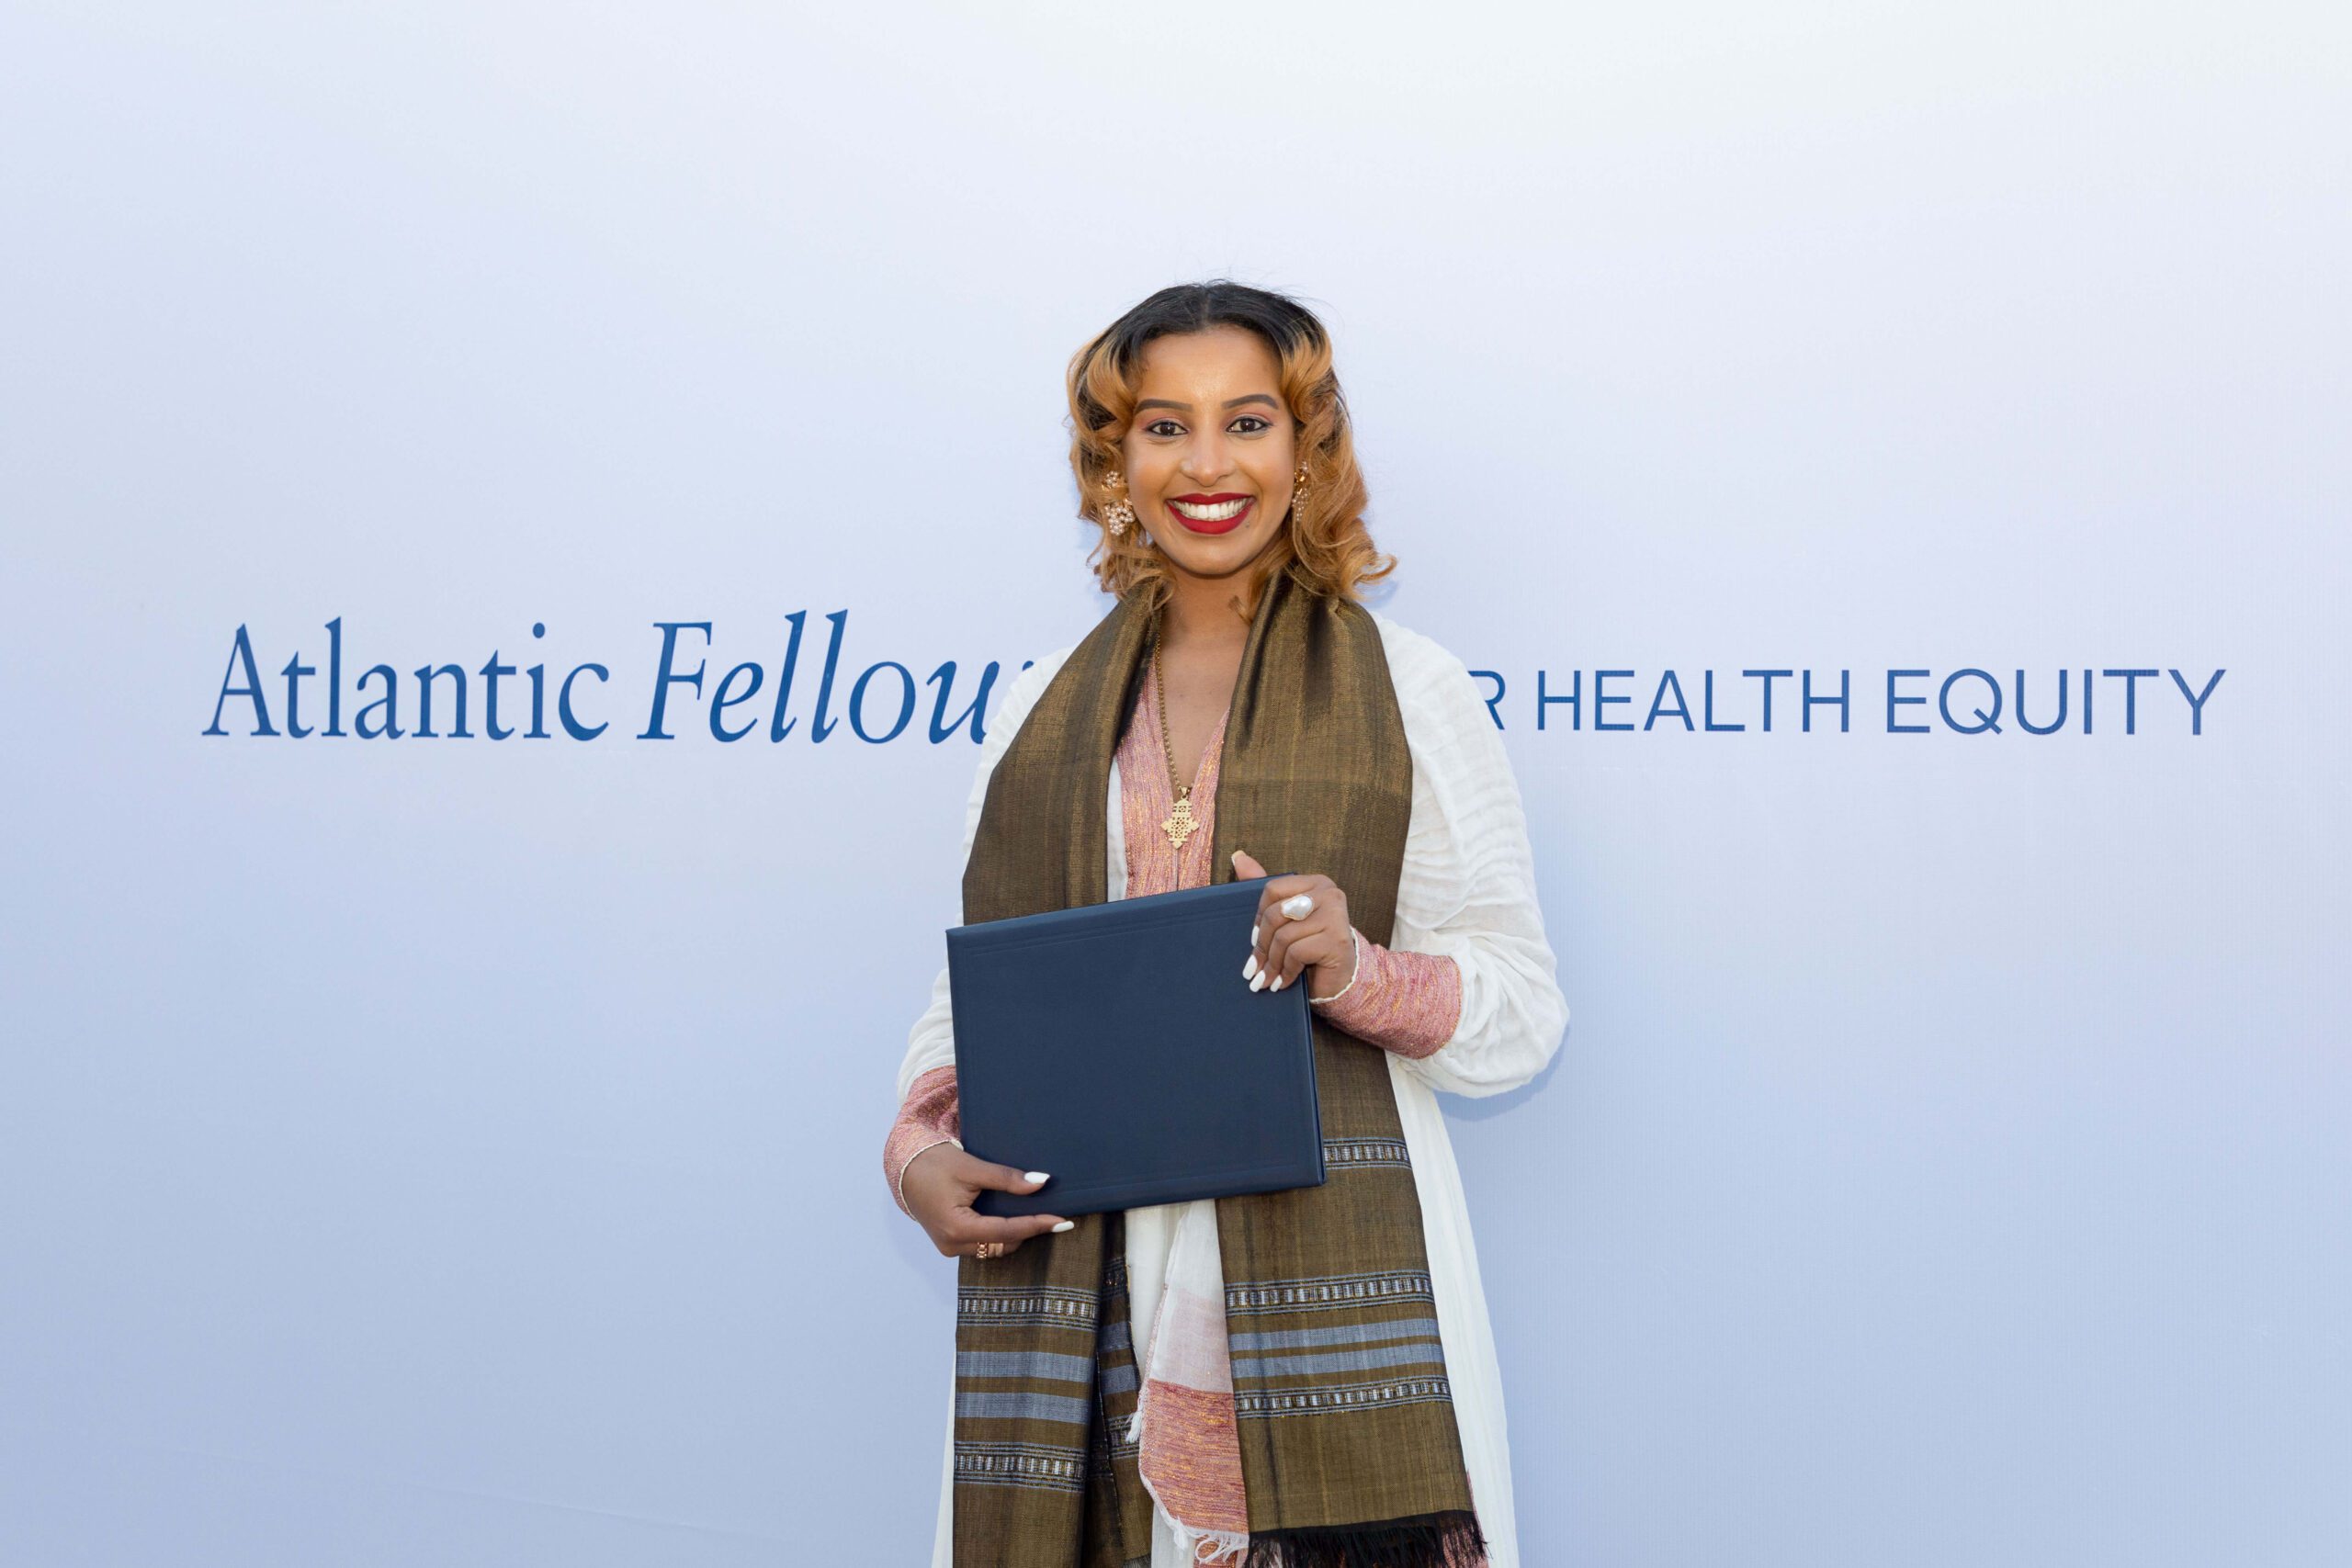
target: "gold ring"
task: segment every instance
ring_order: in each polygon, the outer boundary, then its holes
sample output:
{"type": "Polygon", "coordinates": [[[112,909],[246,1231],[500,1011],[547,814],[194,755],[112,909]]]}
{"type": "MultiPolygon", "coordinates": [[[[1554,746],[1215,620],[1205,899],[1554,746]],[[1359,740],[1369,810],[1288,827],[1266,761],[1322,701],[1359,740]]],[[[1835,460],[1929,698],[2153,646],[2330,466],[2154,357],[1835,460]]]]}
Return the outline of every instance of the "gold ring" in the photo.
{"type": "Polygon", "coordinates": [[[995,1257],[1000,1245],[992,1240],[978,1245],[975,1254],[978,1258],[986,1259],[995,1257]]]}

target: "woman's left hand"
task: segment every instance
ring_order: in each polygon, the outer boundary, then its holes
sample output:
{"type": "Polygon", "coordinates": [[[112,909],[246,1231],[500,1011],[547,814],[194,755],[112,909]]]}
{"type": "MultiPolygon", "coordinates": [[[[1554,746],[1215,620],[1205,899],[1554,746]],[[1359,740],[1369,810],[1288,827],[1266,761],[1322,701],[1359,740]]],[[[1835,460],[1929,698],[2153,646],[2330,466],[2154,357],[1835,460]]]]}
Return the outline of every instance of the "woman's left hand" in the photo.
{"type": "MultiPolygon", "coordinates": [[[[1252,989],[1280,989],[1306,976],[1309,998],[1334,995],[1352,980],[1355,950],[1344,892],[1329,877],[1310,873],[1271,877],[1261,891],[1253,945],[1243,969],[1252,989]],[[1304,914],[1292,915],[1283,906],[1303,896],[1312,906],[1304,914]]],[[[1236,850],[1232,858],[1238,879],[1269,876],[1264,868],[1245,852],[1236,850]]]]}

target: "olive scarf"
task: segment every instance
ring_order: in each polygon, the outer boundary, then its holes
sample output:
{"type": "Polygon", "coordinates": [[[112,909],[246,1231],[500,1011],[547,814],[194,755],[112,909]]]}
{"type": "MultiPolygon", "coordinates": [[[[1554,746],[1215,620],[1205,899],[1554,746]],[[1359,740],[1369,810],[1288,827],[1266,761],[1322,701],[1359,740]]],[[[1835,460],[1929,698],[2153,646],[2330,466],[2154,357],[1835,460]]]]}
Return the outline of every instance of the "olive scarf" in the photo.
{"type": "MultiPolygon", "coordinates": [[[[1313,1047],[1329,1173],[1324,1185],[1216,1201],[1250,1539],[1245,1568],[1466,1568],[1485,1562],[1451,1403],[1416,1192],[1384,1053],[1314,1017],[1313,1047]]],[[[1136,1348],[1129,1342],[1124,1213],[1081,1215],[1071,1232],[1036,1235],[1007,1258],[959,1260],[953,1505],[956,1568],[1148,1568],[1153,1512],[1126,1430],[1137,1401],[1136,1348]]],[[[1231,850],[1244,847],[1267,867],[1328,874],[1346,893],[1351,921],[1373,942],[1389,942],[1411,804],[1410,756],[1377,625],[1359,604],[1316,594],[1285,570],[1268,582],[1248,632],[1223,742],[1211,858],[1215,881],[1232,880],[1231,850]]],[[[1147,663],[1151,618],[1133,594],[1101,619],[1048,682],[991,774],[962,885],[967,923],[1106,901],[1108,771],[1147,663]]]]}

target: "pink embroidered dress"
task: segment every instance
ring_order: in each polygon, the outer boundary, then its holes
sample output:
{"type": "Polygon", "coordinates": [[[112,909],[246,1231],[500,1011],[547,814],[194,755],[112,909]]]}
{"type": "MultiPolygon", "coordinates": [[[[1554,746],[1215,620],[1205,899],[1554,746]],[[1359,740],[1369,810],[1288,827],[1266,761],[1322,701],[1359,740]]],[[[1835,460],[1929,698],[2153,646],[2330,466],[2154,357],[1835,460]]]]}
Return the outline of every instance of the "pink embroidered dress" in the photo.
{"type": "MultiPolygon", "coordinates": [[[[1171,1359],[1186,1375],[1148,1384],[1143,1396],[1152,1414],[1141,1436],[1143,1471],[1161,1508],[1192,1530],[1228,1539],[1247,1531],[1247,1512],[1221,1310],[1212,1303],[1194,1309],[1189,1329],[1170,1324],[1156,1329],[1187,1337],[1171,1359]]],[[[1197,828],[1178,849],[1161,828],[1175,804],[1153,682],[1146,680],[1117,749],[1128,897],[1201,886],[1211,881],[1210,853],[1225,715],[1204,746],[1190,797],[1197,828]]],[[[1357,977],[1336,1000],[1316,1007],[1333,1024],[1372,1045],[1408,1057],[1425,1057],[1443,1046],[1456,1030],[1462,1001],[1460,968],[1451,956],[1388,950],[1357,931],[1357,977]]],[[[924,1149],[956,1140],[959,1125],[955,1067],[935,1067],[914,1078],[886,1143],[885,1171],[895,1201],[906,1210],[902,1183],[908,1167],[924,1149]]],[[[1243,986],[1244,952],[1236,953],[1234,984],[1243,986]]]]}

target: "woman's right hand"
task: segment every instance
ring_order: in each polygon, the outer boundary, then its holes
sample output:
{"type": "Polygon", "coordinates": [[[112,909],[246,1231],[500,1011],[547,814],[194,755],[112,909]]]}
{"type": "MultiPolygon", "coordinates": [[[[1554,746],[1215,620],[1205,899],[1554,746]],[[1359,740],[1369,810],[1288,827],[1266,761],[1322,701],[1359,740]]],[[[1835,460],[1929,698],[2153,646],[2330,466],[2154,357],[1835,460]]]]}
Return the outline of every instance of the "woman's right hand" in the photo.
{"type": "Polygon", "coordinates": [[[1035,1191],[1044,1183],[1013,1168],[979,1159],[953,1144],[942,1143],[918,1152],[903,1171],[900,1189],[908,1208],[943,1256],[976,1256],[982,1242],[997,1243],[989,1260],[1011,1254],[1027,1238],[1043,1233],[1072,1229],[1075,1223],[1051,1214],[1000,1218],[978,1213],[971,1204],[983,1189],[1024,1194],[1035,1191]]]}

